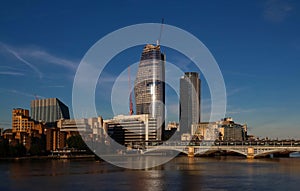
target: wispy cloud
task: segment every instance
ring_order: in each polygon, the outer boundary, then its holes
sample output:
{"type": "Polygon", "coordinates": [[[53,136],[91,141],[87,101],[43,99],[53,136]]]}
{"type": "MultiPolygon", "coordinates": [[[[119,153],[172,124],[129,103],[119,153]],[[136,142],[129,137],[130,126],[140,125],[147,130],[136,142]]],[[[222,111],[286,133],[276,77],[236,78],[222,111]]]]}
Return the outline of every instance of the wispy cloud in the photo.
{"type": "Polygon", "coordinates": [[[11,128],[11,124],[12,125],[10,121],[1,120],[0,123],[0,128],[2,128],[6,129],[11,128]]]}
{"type": "Polygon", "coordinates": [[[47,98],[46,97],[39,95],[36,94],[32,94],[25,92],[13,89],[7,89],[9,90],[4,90],[7,92],[20,95],[32,98],[35,97],[45,99],[43,98],[47,98]]]}
{"type": "Polygon", "coordinates": [[[47,86],[42,86],[42,88],[63,88],[66,86],[62,85],[51,85],[47,86]]]}
{"type": "Polygon", "coordinates": [[[238,108],[235,108],[231,109],[227,109],[229,110],[225,113],[228,114],[234,114],[247,113],[254,112],[257,110],[255,109],[248,109],[238,108]]]}
{"type": "Polygon", "coordinates": [[[7,52],[11,54],[17,59],[33,70],[41,78],[43,77],[43,73],[35,66],[37,65],[32,63],[38,63],[39,65],[46,64],[51,64],[69,69],[70,71],[75,72],[76,68],[79,63],[79,61],[75,61],[63,58],[52,54],[38,47],[31,47],[33,46],[27,47],[16,47],[10,46],[2,42],[0,42],[0,46],[4,48],[7,52]]]}
{"type": "Polygon", "coordinates": [[[25,74],[23,73],[18,72],[6,71],[0,71],[0,75],[7,75],[18,76],[22,76],[25,74]]]}
{"type": "Polygon", "coordinates": [[[288,2],[283,0],[267,0],[264,6],[264,10],[263,14],[264,18],[268,21],[275,22],[281,22],[283,21],[289,16],[293,9],[292,5],[288,2]]]}
{"type": "Polygon", "coordinates": [[[182,72],[190,71],[191,69],[192,67],[193,69],[193,62],[192,60],[196,57],[190,58],[190,59],[183,56],[175,55],[173,55],[168,62],[173,63],[171,64],[179,63],[180,68],[184,71],[182,72]]]}
{"type": "Polygon", "coordinates": [[[240,94],[240,93],[248,88],[249,87],[239,87],[235,88],[230,88],[232,89],[227,88],[227,95],[226,93],[227,97],[240,94]]]}
{"type": "Polygon", "coordinates": [[[230,71],[223,70],[222,72],[226,77],[226,75],[231,76],[243,77],[243,78],[247,77],[248,78],[255,78],[259,77],[261,78],[262,76],[255,75],[248,72],[234,71],[230,70],[230,71]]]}
{"type": "Polygon", "coordinates": [[[0,125],[11,125],[11,123],[9,122],[2,121],[1,120],[0,125]]]}
{"type": "Polygon", "coordinates": [[[21,54],[25,56],[29,56],[36,59],[41,60],[45,62],[50,63],[67,68],[75,71],[77,67],[77,63],[73,61],[68,60],[60,57],[55,56],[43,50],[27,49],[23,49],[21,52],[21,54]]]}
{"type": "Polygon", "coordinates": [[[29,67],[38,74],[39,78],[42,78],[43,75],[42,74],[37,67],[36,67],[31,63],[26,60],[19,55],[19,53],[14,50],[10,48],[5,44],[1,42],[0,41],[1,46],[5,48],[8,52],[15,56],[15,58],[16,58],[23,63],[29,67]]]}

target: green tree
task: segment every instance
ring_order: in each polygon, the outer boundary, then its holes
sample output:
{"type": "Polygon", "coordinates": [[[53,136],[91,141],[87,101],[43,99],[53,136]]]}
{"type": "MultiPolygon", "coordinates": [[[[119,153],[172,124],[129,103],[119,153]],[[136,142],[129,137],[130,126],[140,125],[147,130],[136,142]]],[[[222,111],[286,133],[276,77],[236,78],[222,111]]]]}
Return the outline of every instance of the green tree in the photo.
{"type": "Polygon", "coordinates": [[[9,155],[13,157],[20,157],[25,155],[26,153],[26,149],[24,145],[19,143],[20,144],[18,144],[14,146],[10,146],[9,149],[9,155]]]}
{"type": "Polygon", "coordinates": [[[42,139],[36,137],[32,137],[31,140],[31,146],[29,150],[29,153],[32,155],[41,155],[43,151],[44,147],[44,144],[42,139]]]}
{"type": "Polygon", "coordinates": [[[67,139],[66,142],[69,148],[73,148],[83,150],[88,150],[88,148],[84,141],[82,139],[80,135],[74,135],[76,136],[72,136],[67,139]]]}
{"type": "Polygon", "coordinates": [[[0,157],[7,157],[9,154],[9,148],[8,141],[4,140],[0,140],[0,157]]]}

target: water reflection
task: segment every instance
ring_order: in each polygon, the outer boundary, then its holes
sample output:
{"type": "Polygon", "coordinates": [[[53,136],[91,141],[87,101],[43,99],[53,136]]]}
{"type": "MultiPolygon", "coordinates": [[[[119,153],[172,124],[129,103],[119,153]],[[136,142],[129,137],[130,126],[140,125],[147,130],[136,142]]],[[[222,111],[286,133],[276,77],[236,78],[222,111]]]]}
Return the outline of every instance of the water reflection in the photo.
{"type": "MultiPolygon", "coordinates": [[[[41,186],[45,190],[112,190],[144,190],[148,191],[173,190],[261,190],[284,190],[282,189],[298,190],[298,183],[300,180],[300,158],[260,159],[250,160],[242,158],[231,157],[207,158],[189,158],[184,156],[175,158],[166,164],[152,168],[143,170],[133,170],[116,167],[105,162],[97,162],[93,160],[33,160],[29,160],[10,162],[0,162],[1,181],[0,190],[40,190],[41,186]]],[[[151,162],[151,157],[145,159],[145,161],[151,162]]]]}

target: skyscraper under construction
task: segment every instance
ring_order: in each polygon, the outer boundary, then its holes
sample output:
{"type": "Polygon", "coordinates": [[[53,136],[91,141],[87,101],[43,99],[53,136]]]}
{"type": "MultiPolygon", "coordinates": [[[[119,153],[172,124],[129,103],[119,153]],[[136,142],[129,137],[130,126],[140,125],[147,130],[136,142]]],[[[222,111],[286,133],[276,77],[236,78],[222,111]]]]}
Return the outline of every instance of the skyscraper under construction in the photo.
{"type": "Polygon", "coordinates": [[[160,45],[156,45],[147,44],[144,48],[141,57],[136,78],[135,80],[134,91],[136,107],[136,114],[150,114],[151,117],[157,119],[157,140],[161,140],[164,130],[165,110],[165,56],[160,49],[160,45]]]}

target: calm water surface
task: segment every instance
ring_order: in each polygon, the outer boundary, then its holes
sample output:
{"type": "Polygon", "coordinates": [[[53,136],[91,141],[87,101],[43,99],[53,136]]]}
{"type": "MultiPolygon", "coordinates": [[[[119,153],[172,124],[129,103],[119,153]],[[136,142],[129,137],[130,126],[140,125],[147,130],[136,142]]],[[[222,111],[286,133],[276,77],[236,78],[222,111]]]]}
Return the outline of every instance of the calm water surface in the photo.
{"type": "Polygon", "coordinates": [[[256,160],[249,160],[242,158],[189,158],[184,156],[178,157],[167,163],[158,167],[146,170],[132,170],[116,167],[105,162],[97,162],[93,160],[39,160],[7,161],[0,161],[0,191],[13,190],[64,190],[68,191],[87,190],[135,190],[150,191],[171,190],[177,191],[184,190],[188,191],[193,190],[300,190],[300,158],[254,159],[256,160]]]}

